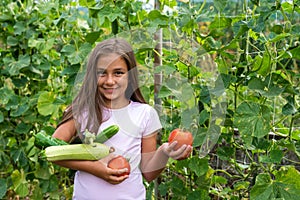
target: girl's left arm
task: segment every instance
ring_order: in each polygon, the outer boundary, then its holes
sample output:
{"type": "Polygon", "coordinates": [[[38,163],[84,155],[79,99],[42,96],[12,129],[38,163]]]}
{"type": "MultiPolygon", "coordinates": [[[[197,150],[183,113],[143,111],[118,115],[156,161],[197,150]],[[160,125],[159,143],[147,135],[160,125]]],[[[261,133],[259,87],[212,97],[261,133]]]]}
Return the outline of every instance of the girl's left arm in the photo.
{"type": "Polygon", "coordinates": [[[168,161],[169,157],[173,158],[174,159],[185,159],[191,154],[192,148],[191,146],[184,145],[180,148],[177,150],[172,149],[174,148],[177,142],[174,142],[170,144],[168,143],[164,143],[160,146],[157,149],[157,143],[156,139],[158,132],[156,132],[148,136],[142,138],[141,163],[141,167],[142,173],[145,179],[149,182],[157,178],[164,169],[168,161]]]}

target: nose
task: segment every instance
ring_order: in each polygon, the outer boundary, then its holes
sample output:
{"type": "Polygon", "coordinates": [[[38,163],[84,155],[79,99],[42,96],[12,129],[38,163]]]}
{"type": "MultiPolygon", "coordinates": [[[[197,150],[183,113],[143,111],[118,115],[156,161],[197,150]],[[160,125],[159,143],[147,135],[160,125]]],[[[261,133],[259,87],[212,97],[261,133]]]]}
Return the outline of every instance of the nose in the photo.
{"type": "Polygon", "coordinates": [[[110,85],[115,84],[115,80],[113,74],[109,74],[106,76],[105,83],[106,84],[110,85]]]}

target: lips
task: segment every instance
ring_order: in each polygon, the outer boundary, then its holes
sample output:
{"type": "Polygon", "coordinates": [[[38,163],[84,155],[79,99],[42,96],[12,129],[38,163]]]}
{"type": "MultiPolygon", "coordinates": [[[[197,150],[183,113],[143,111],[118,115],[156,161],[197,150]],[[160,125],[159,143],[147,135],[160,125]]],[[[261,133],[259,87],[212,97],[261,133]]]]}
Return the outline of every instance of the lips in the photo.
{"type": "Polygon", "coordinates": [[[103,88],[105,92],[106,93],[110,93],[111,94],[118,88],[103,88]]]}

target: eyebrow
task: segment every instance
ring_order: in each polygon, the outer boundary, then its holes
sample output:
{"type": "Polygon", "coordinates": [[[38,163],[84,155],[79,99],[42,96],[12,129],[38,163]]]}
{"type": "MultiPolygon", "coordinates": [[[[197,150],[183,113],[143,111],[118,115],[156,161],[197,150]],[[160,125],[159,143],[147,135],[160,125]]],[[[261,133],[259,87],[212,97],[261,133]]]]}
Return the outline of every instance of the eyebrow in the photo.
{"type": "MultiPolygon", "coordinates": [[[[126,71],[126,69],[119,67],[121,68],[114,68],[113,71],[124,71],[122,70],[126,71]]],[[[97,71],[105,71],[106,69],[106,67],[103,68],[99,67],[98,66],[97,71]]]]}

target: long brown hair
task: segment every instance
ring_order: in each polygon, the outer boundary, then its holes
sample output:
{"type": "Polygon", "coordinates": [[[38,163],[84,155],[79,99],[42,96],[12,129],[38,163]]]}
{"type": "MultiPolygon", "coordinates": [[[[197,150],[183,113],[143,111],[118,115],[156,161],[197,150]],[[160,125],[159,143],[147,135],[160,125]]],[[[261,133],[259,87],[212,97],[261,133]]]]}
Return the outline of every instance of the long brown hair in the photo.
{"type": "Polygon", "coordinates": [[[77,94],[72,103],[65,111],[62,120],[58,126],[68,121],[68,120],[75,119],[77,131],[88,129],[90,131],[94,133],[98,132],[99,127],[104,120],[102,115],[102,111],[104,103],[102,98],[97,87],[98,78],[97,75],[97,64],[99,57],[107,55],[113,53],[120,55],[125,61],[127,65],[129,74],[128,79],[128,86],[125,93],[126,97],[132,101],[146,103],[146,102],[139,88],[138,79],[138,75],[137,64],[135,56],[133,50],[131,46],[126,40],[119,38],[114,38],[105,40],[97,44],[96,46],[90,54],[86,66],[86,71],[83,82],[78,94],[77,94]],[[80,117],[82,117],[82,113],[87,113],[87,124],[80,124],[80,117]]]}

